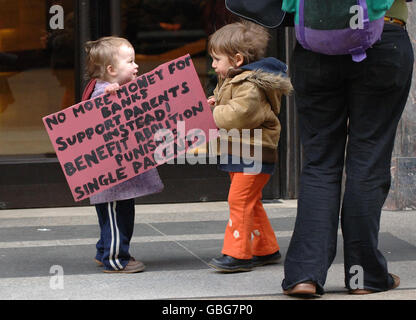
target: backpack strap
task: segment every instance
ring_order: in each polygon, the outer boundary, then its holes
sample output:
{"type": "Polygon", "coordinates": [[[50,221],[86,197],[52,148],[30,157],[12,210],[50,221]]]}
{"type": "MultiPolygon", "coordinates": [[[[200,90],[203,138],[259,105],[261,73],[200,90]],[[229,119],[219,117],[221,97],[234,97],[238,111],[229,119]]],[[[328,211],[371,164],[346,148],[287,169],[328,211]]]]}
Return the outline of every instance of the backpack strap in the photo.
{"type": "Polygon", "coordinates": [[[97,81],[95,80],[97,79],[91,79],[86,86],[82,95],[82,97],[81,101],[89,100],[90,99],[95,87],[97,81]]]}
{"type": "MultiPolygon", "coordinates": [[[[359,29],[358,31],[362,40],[361,42],[364,44],[369,42],[367,38],[368,38],[367,30],[369,29],[370,24],[368,11],[367,2],[366,0],[358,0],[358,5],[362,7],[363,9],[363,29],[359,29]]],[[[365,50],[363,46],[353,48],[349,50],[349,52],[352,56],[352,60],[355,62],[360,62],[364,60],[367,56],[365,50]]]]}
{"type": "Polygon", "coordinates": [[[307,44],[305,34],[305,28],[304,9],[304,0],[300,0],[299,5],[299,35],[300,39],[299,40],[304,48],[308,50],[311,50],[310,46],[307,44]]]}

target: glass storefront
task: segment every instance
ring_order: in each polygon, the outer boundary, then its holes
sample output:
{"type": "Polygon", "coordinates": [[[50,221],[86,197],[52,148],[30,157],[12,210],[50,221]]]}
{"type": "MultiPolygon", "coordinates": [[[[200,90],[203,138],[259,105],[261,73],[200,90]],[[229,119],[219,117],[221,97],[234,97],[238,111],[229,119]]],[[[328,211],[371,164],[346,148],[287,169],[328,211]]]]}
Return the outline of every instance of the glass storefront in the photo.
{"type": "MultiPolygon", "coordinates": [[[[85,54],[83,47],[83,42],[114,34],[127,38],[134,46],[140,73],[146,73],[161,64],[190,53],[206,95],[211,95],[216,83],[216,76],[211,67],[211,60],[206,50],[208,37],[217,29],[236,18],[225,9],[224,0],[0,0],[0,209],[38,207],[89,205],[88,201],[74,202],[41,118],[77,103],[86,81],[83,79],[85,54]]],[[[228,175],[218,171],[216,165],[163,165],[158,168],[166,189],[159,195],[136,199],[136,203],[148,203],[226,200],[229,181],[228,175]]],[[[265,190],[264,198],[275,199],[280,195],[280,173],[276,173],[265,190]]],[[[284,36],[273,40],[271,55],[278,56],[276,43],[284,43],[284,36]]],[[[282,163],[292,163],[292,158],[282,157],[282,163]]],[[[283,136],[281,146],[285,145],[283,136]]],[[[283,119],[282,126],[287,122],[283,119]]]]}
{"type": "Polygon", "coordinates": [[[225,9],[224,1],[176,0],[121,0],[121,34],[131,42],[135,48],[136,54],[136,62],[139,66],[139,72],[144,73],[149,71],[163,63],[189,53],[191,56],[203,87],[207,95],[211,94],[216,82],[216,76],[211,67],[211,61],[206,49],[208,36],[214,32],[216,27],[220,27],[233,20],[232,15],[225,9]]]}
{"type": "Polygon", "coordinates": [[[75,103],[74,93],[75,89],[74,66],[74,6],[72,0],[62,1],[28,0],[0,0],[0,148],[0,156],[11,155],[44,154],[53,153],[53,149],[42,123],[42,116],[58,111],[75,103]],[[64,10],[60,11],[49,12],[54,5],[57,5],[64,10]],[[64,24],[58,25],[58,21],[64,24]]]}
{"type": "MultiPolygon", "coordinates": [[[[74,0],[15,0],[0,0],[0,89],[0,156],[17,155],[53,154],[54,152],[42,123],[42,117],[75,104],[75,74],[74,59],[75,55],[74,16],[74,0]],[[51,10],[57,6],[62,8],[62,25],[58,25],[60,12],[51,10]]],[[[216,77],[210,66],[211,62],[206,52],[206,45],[209,34],[232,19],[225,9],[223,1],[175,0],[121,0],[121,36],[128,38],[136,49],[136,59],[142,74],[165,62],[189,53],[200,77],[201,83],[209,95],[215,85],[216,77]]],[[[99,5],[103,5],[106,1],[102,1],[99,5]]]]}

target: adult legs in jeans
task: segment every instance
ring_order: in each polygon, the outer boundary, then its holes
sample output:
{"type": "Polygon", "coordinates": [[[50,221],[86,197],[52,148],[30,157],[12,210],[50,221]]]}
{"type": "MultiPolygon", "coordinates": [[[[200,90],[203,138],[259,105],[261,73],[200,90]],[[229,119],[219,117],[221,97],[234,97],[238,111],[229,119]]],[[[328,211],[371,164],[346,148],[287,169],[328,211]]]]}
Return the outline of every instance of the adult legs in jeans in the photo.
{"type": "Polygon", "coordinates": [[[375,45],[373,49],[369,50],[367,60],[359,70],[355,70],[357,77],[351,76],[354,81],[350,81],[349,110],[349,138],[346,156],[346,184],[341,215],[341,220],[344,242],[345,286],[350,289],[357,289],[356,284],[351,283],[351,278],[355,273],[350,270],[354,266],[362,267],[364,289],[372,291],[382,291],[389,290],[393,285],[393,279],[388,273],[387,263],[383,255],[378,249],[378,238],[381,210],[389,191],[391,178],[390,171],[391,158],[397,126],[406,103],[410,87],[413,61],[413,52],[406,33],[400,27],[386,26],[383,35],[383,39],[375,45]]]}
{"type": "Polygon", "coordinates": [[[286,290],[301,282],[312,281],[317,284],[317,292],[322,293],[328,269],[336,253],[336,246],[342,171],[345,144],[348,124],[348,142],[346,166],[347,178],[342,214],[342,224],[344,239],[346,283],[348,287],[351,266],[358,265],[364,268],[364,287],[376,291],[388,290],[392,285],[392,278],[388,274],[385,259],[377,249],[380,214],[390,183],[390,161],[396,128],[408,94],[412,60],[412,51],[407,35],[403,29],[393,29],[387,25],[381,40],[367,51],[368,57],[364,62],[355,65],[348,56],[325,56],[306,51],[298,46],[295,51],[294,79],[301,137],[305,153],[305,164],[301,176],[297,217],[294,231],[285,260],[285,278],[282,285],[286,290]]]}
{"type": "Polygon", "coordinates": [[[339,57],[330,57],[327,64],[321,63],[320,55],[297,47],[295,54],[295,76],[296,104],[299,117],[299,128],[304,151],[304,164],[300,180],[300,185],[297,216],[294,230],[285,260],[285,278],[282,285],[285,290],[301,282],[312,281],[317,285],[317,293],[322,293],[327,271],[333,260],[336,252],[338,221],[341,192],[341,186],[347,128],[347,110],[345,104],[345,94],[342,80],[337,69],[332,66],[338,64],[339,57]],[[306,68],[303,59],[311,59],[311,66],[316,65],[316,70],[306,68]],[[323,73],[326,79],[321,79],[323,73]]]}

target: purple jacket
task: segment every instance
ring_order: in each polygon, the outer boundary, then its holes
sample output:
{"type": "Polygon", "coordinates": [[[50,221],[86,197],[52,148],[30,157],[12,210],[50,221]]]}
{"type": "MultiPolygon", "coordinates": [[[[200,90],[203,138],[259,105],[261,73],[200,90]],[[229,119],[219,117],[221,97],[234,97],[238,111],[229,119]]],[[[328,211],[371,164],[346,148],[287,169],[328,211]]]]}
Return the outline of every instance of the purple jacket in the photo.
{"type": "MultiPolygon", "coordinates": [[[[157,169],[153,168],[143,173],[117,185],[101,192],[90,197],[90,203],[93,204],[104,203],[113,201],[129,199],[157,193],[163,190],[164,186],[159,176],[157,169]]],[[[91,80],[86,87],[81,100],[88,100],[104,94],[105,87],[109,85],[109,83],[95,80],[91,80]]]]}

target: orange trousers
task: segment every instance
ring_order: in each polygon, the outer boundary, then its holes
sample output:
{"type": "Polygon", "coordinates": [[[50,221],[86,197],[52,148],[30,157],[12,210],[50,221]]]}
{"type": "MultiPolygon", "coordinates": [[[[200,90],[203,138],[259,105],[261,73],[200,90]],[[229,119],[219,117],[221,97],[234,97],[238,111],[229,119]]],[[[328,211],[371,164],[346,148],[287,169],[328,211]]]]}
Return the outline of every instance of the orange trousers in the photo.
{"type": "Polygon", "coordinates": [[[275,234],[261,202],[262,196],[262,191],[269,179],[271,175],[262,173],[255,175],[250,175],[239,172],[230,172],[231,184],[228,197],[228,202],[230,210],[230,218],[226,228],[222,253],[238,259],[251,259],[253,255],[260,256],[268,255],[276,252],[279,248],[275,234]]]}

